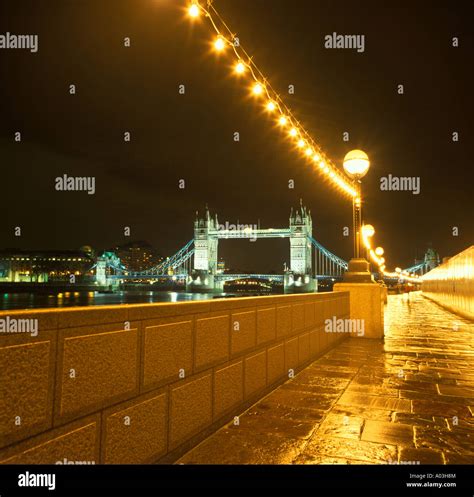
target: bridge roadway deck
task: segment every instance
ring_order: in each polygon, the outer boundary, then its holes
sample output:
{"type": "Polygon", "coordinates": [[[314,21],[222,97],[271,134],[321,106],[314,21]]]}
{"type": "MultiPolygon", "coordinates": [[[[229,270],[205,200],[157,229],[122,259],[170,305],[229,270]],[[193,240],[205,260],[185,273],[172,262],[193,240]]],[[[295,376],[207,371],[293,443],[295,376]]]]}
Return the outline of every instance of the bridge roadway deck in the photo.
{"type": "Polygon", "coordinates": [[[474,324],[446,311],[418,293],[390,296],[385,319],[385,341],[351,338],[328,353],[254,405],[239,417],[239,425],[230,423],[179,459],[178,463],[191,464],[453,464],[474,464],[474,324]]]}

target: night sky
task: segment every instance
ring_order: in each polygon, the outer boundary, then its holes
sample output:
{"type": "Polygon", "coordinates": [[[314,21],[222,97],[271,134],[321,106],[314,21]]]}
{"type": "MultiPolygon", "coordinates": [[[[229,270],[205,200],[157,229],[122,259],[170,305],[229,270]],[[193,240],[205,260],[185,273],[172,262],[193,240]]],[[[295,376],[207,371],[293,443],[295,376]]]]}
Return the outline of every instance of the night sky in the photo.
{"type": "MultiPolygon", "coordinates": [[[[61,2],[6,0],[0,1],[0,33],[39,34],[39,52],[0,49],[0,112],[1,188],[0,247],[72,249],[88,244],[101,249],[134,240],[148,240],[164,255],[171,255],[193,237],[194,214],[208,203],[221,222],[255,224],[260,220],[261,227],[287,227],[290,208],[298,206],[300,197],[313,214],[313,236],[339,256],[349,259],[352,251],[352,238],[343,236],[343,226],[352,226],[351,201],[333,190],[297,152],[249,93],[247,85],[233,75],[230,52],[217,57],[209,47],[214,35],[207,21],[189,22],[183,9],[187,2],[175,0],[65,0],[61,2]],[[55,177],[64,175],[96,177],[96,193],[55,191],[55,177]],[[22,131],[22,143],[14,143],[14,132],[22,131]],[[131,226],[131,238],[123,237],[124,226],[131,226]],[[14,237],[14,226],[22,227],[22,237],[14,237]],[[69,95],[69,84],[76,84],[77,95],[69,95]],[[125,130],[131,132],[131,143],[122,140],[125,130]],[[178,94],[179,84],[186,85],[186,95],[178,94]],[[124,37],[131,37],[131,48],[124,47],[124,37]],[[187,182],[184,190],[177,188],[180,178],[187,182]],[[240,132],[240,143],[232,141],[235,132],[240,132]],[[288,180],[295,180],[295,189],[288,189],[288,180]]],[[[215,0],[214,4],[272,84],[334,162],[342,165],[344,154],[355,147],[367,151],[372,167],[364,181],[364,220],[376,226],[375,244],[386,248],[387,269],[408,266],[431,245],[443,256],[456,254],[474,242],[473,199],[473,37],[466,3],[445,2],[443,7],[433,7],[434,2],[410,2],[290,0],[215,0]],[[380,191],[380,178],[388,175],[421,177],[421,193],[380,191]],[[325,49],[324,36],[331,34],[365,34],[365,51],[325,49]],[[459,142],[452,142],[452,132],[459,132],[459,142]],[[404,96],[397,93],[398,84],[404,84],[404,96]],[[451,46],[454,37],[459,37],[459,48],[451,46]],[[288,95],[288,85],[295,86],[295,95],[288,95]],[[458,227],[460,236],[453,236],[453,227],[458,227]],[[347,130],[351,141],[342,141],[347,130]]],[[[251,271],[280,271],[289,257],[289,240],[220,241],[220,252],[229,266],[251,271]]]]}

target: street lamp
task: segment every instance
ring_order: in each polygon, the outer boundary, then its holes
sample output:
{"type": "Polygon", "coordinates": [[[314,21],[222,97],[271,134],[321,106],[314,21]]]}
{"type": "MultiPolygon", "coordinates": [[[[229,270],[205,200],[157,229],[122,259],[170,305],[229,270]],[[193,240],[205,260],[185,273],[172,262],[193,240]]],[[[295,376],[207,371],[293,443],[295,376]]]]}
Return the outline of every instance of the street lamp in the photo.
{"type": "Polygon", "coordinates": [[[367,154],[361,150],[353,150],[348,152],[344,158],[343,165],[346,174],[354,181],[357,193],[353,198],[353,219],[354,241],[354,258],[358,259],[360,255],[361,223],[361,185],[360,181],[368,172],[370,164],[367,154]]]}
{"type": "Polygon", "coordinates": [[[353,180],[356,193],[353,197],[353,220],[354,242],[354,255],[349,264],[348,270],[344,276],[344,281],[348,282],[365,283],[370,283],[374,281],[369,269],[369,264],[365,257],[361,257],[361,240],[362,236],[368,237],[373,236],[374,232],[368,233],[367,229],[374,228],[366,224],[364,233],[362,232],[361,197],[361,180],[368,172],[370,165],[369,159],[366,153],[361,150],[352,150],[345,155],[343,165],[344,170],[348,177],[353,180]]]}

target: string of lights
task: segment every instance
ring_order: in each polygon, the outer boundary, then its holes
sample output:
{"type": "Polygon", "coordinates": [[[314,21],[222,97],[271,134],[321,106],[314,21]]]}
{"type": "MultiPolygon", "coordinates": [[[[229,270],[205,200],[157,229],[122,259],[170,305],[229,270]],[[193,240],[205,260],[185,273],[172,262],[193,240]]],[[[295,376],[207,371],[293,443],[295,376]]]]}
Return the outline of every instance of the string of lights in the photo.
{"type": "MultiPolygon", "coordinates": [[[[235,57],[234,70],[235,76],[250,79],[249,90],[254,97],[262,100],[266,112],[275,115],[275,122],[281,130],[287,133],[289,139],[293,141],[306,159],[315,165],[316,169],[329,184],[345,196],[349,196],[355,202],[361,202],[356,184],[349,180],[345,174],[332,162],[319,145],[296,117],[280,96],[273,88],[270,83],[243,47],[239,39],[230,29],[213,4],[213,0],[205,0],[205,6],[197,0],[192,0],[187,9],[189,17],[196,20],[202,16],[208,19],[216,35],[213,44],[213,48],[216,53],[223,53],[228,49],[235,57]]],[[[375,232],[372,227],[372,235],[363,236],[363,242],[373,262],[379,267],[379,271],[389,277],[397,276],[408,281],[417,279],[403,273],[397,269],[395,273],[385,272],[385,260],[381,256],[384,252],[378,254],[371,248],[369,239],[375,232]]]]}
{"type": "Polygon", "coordinates": [[[252,95],[263,100],[265,111],[276,115],[276,122],[281,129],[287,132],[289,138],[294,141],[305,157],[315,165],[325,179],[342,193],[352,198],[357,196],[357,190],[354,184],[347,179],[344,174],[327,156],[305,128],[298,120],[279,95],[272,87],[270,83],[243,47],[239,39],[229,28],[215,8],[212,2],[208,0],[206,8],[196,0],[190,4],[188,11],[190,17],[195,19],[203,15],[208,19],[216,33],[216,37],[213,43],[214,50],[218,53],[223,53],[226,49],[230,49],[235,57],[234,73],[239,77],[247,76],[250,81],[249,89],[252,95]]]}
{"type": "Polygon", "coordinates": [[[384,254],[384,250],[381,246],[374,249],[373,250],[370,239],[375,235],[375,228],[371,225],[368,224],[363,226],[362,231],[362,241],[372,262],[378,267],[380,273],[389,278],[395,278],[413,283],[419,283],[420,281],[418,275],[410,274],[406,271],[402,271],[398,266],[393,273],[386,270],[384,254]]]}

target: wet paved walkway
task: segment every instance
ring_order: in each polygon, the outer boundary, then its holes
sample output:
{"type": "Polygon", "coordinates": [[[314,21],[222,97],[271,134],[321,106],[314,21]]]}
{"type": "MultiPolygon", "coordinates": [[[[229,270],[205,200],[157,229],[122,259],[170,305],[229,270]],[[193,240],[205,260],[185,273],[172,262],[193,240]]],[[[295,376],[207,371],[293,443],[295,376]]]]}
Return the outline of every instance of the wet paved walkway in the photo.
{"type": "Polygon", "coordinates": [[[418,464],[474,463],[474,323],[455,316],[420,295],[390,295],[385,317],[385,340],[351,339],[332,350],[264,398],[240,416],[238,425],[228,424],[181,458],[178,463],[193,464],[418,464]]]}

